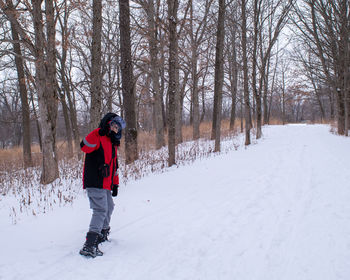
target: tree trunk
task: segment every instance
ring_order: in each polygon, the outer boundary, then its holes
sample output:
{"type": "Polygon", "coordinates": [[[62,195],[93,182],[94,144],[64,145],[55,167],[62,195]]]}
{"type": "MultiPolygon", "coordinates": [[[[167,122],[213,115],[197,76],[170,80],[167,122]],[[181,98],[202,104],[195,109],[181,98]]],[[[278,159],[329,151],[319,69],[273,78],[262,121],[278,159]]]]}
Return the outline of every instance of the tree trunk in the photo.
{"type": "Polygon", "coordinates": [[[177,86],[175,96],[175,125],[176,145],[183,142],[182,131],[182,110],[181,106],[182,92],[182,87],[180,90],[180,84],[179,80],[180,74],[180,70],[178,65],[178,61],[177,59],[176,70],[176,84],[177,86]]]}
{"type": "MultiPolygon", "coordinates": [[[[82,154],[80,148],[80,136],[77,121],[77,116],[76,109],[74,105],[74,100],[72,100],[72,95],[74,94],[72,90],[71,81],[66,73],[66,65],[68,46],[68,20],[69,14],[67,4],[65,1],[64,12],[64,22],[60,21],[61,26],[62,38],[62,48],[61,50],[62,54],[60,60],[61,67],[60,68],[60,73],[62,86],[62,90],[63,96],[61,96],[61,103],[63,101],[62,106],[66,106],[66,109],[63,108],[63,111],[67,110],[67,116],[65,116],[66,129],[72,131],[74,143],[74,149],[80,160],[82,154]],[[68,125],[67,121],[71,122],[68,125]]],[[[68,136],[70,132],[66,132],[68,138],[67,140],[69,144],[71,136],[68,136]]]]}
{"type": "MultiPolygon", "coordinates": [[[[321,115],[321,120],[323,121],[325,118],[325,113],[321,99],[321,97],[319,91],[319,90],[316,85],[315,82],[314,78],[311,75],[311,81],[313,88],[314,89],[317,101],[318,104],[320,109],[321,115]]],[[[312,75],[312,73],[309,74],[312,75]]],[[[312,72],[311,70],[310,72],[312,72]]]]}
{"type": "Polygon", "coordinates": [[[263,88],[264,89],[263,94],[263,123],[264,125],[268,124],[268,101],[267,103],[268,91],[269,78],[270,68],[270,56],[268,59],[266,71],[266,76],[265,74],[263,88]]]}
{"type": "Polygon", "coordinates": [[[154,0],[148,0],[148,4],[144,8],[147,14],[148,28],[150,33],[148,37],[150,53],[151,67],[151,72],[153,88],[154,100],[154,117],[155,121],[156,141],[156,149],[159,149],[165,145],[163,120],[162,107],[163,98],[161,94],[159,80],[159,70],[157,36],[157,27],[155,17],[154,0]]]}
{"type": "Polygon", "coordinates": [[[57,108],[57,103],[58,99],[56,89],[56,67],[55,63],[56,59],[55,48],[55,25],[53,0],[45,0],[46,27],[47,39],[45,41],[44,30],[44,22],[42,17],[41,0],[35,0],[33,3],[33,12],[35,39],[36,55],[36,59],[35,63],[36,73],[35,77],[38,94],[38,102],[40,114],[42,142],[43,166],[41,177],[41,183],[46,184],[50,183],[59,177],[58,164],[56,145],[56,132],[57,108]]]}
{"type": "MultiPolygon", "coordinates": [[[[22,54],[21,49],[19,42],[19,37],[18,33],[11,22],[11,28],[13,41],[13,46],[15,54],[15,63],[17,71],[18,80],[22,109],[22,117],[23,139],[23,160],[25,168],[32,166],[31,145],[30,120],[30,112],[26,84],[26,80],[24,71],[22,54]]],[[[11,0],[7,2],[13,7],[11,0]]]]}
{"type": "Polygon", "coordinates": [[[284,125],[286,124],[285,113],[286,109],[285,111],[285,100],[286,102],[285,97],[285,73],[283,69],[282,74],[282,124],[284,125]]]}
{"type": "Polygon", "coordinates": [[[182,119],[183,111],[183,106],[185,94],[185,91],[188,79],[189,74],[188,70],[184,72],[184,77],[182,82],[180,85],[179,78],[179,68],[177,65],[177,80],[176,84],[178,85],[178,89],[176,93],[177,94],[176,99],[176,112],[175,116],[176,120],[176,144],[182,143],[183,142],[182,123],[183,117],[182,119]]]}
{"type": "Polygon", "coordinates": [[[225,4],[225,0],[219,0],[219,9],[218,18],[217,37],[216,47],[215,70],[215,74],[214,97],[213,124],[212,131],[212,135],[215,140],[215,146],[214,151],[219,153],[220,149],[221,125],[222,103],[222,92],[224,76],[224,60],[223,62],[224,39],[225,35],[224,30],[225,4]]]}
{"type": "Polygon", "coordinates": [[[243,133],[244,129],[243,114],[243,103],[244,97],[244,93],[242,90],[240,101],[240,123],[241,133],[243,133]]]}
{"type": "Polygon", "coordinates": [[[262,107],[261,96],[262,95],[258,94],[256,102],[257,109],[256,116],[257,126],[257,130],[256,139],[257,139],[261,138],[262,134],[262,107]]]}
{"type": "Polygon", "coordinates": [[[335,111],[334,107],[335,109],[334,100],[334,92],[333,92],[331,87],[329,84],[328,91],[328,95],[330,106],[330,118],[333,122],[335,119],[335,111]]]}
{"type": "Polygon", "coordinates": [[[205,90],[204,91],[205,85],[206,77],[209,71],[209,65],[207,64],[205,68],[205,70],[204,74],[202,78],[201,90],[202,96],[202,110],[200,122],[204,122],[203,121],[205,117],[206,112],[205,101],[206,101],[205,90]]]}
{"type": "Polygon", "coordinates": [[[72,88],[68,86],[68,82],[65,91],[68,102],[68,109],[70,117],[71,124],[74,140],[74,147],[75,151],[78,155],[78,158],[81,158],[82,152],[81,154],[80,145],[80,136],[77,118],[77,114],[75,105],[74,96],[71,95],[75,94],[70,90],[72,88]]]}
{"type": "MultiPolygon", "coordinates": [[[[159,65],[160,67],[159,71],[160,81],[160,93],[163,99],[164,95],[165,91],[165,69],[164,65],[165,59],[165,52],[164,48],[161,48],[159,49],[161,58],[159,59],[164,63],[159,65]]],[[[168,106],[168,95],[166,92],[166,102],[164,103],[162,99],[161,105],[162,107],[162,114],[164,134],[165,134],[167,130],[168,114],[167,110],[168,106]]],[[[159,37],[161,38],[162,37],[161,32],[161,28],[159,37]]]]}
{"type": "Polygon", "coordinates": [[[102,95],[102,76],[101,61],[102,53],[101,49],[102,27],[102,0],[93,0],[93,22],[91,56],[91,71],[90,75],[91,81],[91,89],[90,120],[90,131],[98,127],[101,117],[102,95]]]}
{"type": "Polygon", "coordinates": [[[178,85],[177,84],[178,79],[176,78],[177,72],[177,57],[178,53],[177,30],[176,31],[177,23],[178,0],[167,0],[168,6],[168,13],[169,35],[169,79],[168,94],[169,98],[168,121],[168,150],[169,152],[168,165],[171,166],[175,164],[176,129],[176,98],[178,85]]]}
{"type": "Polygon", "coordinates": [[[250,104],[249,91],[248,78],[249,80],[248,73],[247,48],[247,32],[246,11],[246,0],[241,0],[242,20],[242,54],[243,64],[244,92],[244,96],[245,124],[245,145],[249,145],[251,144],[250,135],[251,124],[250,113],[250,104]]]}
{"type": "Polygon", "coordinates": [[[343,78],[343,85],[342,87],[344,91],[344,131],[345,136],[348,136],[349,128],[349,88],[349,76],[350,68],[349,53],[350,49],[349,46],[350,36],[349,29],[350,25],[349,4],[349,0],[341,0],[340,10],[341,8],[340,17],[341,29],[340,34],[341,38],[340,43],[342,47],[339,49],[343,52],[340,54],[343,59],[342,64],[343,78]]]}
{"type": "Polygon", "coordinates": [[[344,92],[339,88],[337,88],[336,100],[337,102],[337,131],[339,135],[344,135],[345,133],[345,115],[344,96],[344,92]]]}
{"type": "Polygon", "coordinates": [[[192,0],[191,0],[190,9],[191,14],[190,17],[191,39],[191,67],[192,89],[192,105],[191,116],[193,128],[193,139],[195,140],[199,139],[200,135],[199,127],[200,123],[199,108],[198,83],[197,67],[198,59],[198,50],[197,43],[194,36],[195,36],[193,26],[193,11],[194,9],[192,0]]]}
{"type": "Polygon", "coordinates": [[[42,142],[41,131],[39,119],[35,106],[34,101],[34,96],[33,91],[32,91],[29,86],[30,99],[30,103],[32,107],[34,118],[36,126],[38,136],[38,140],[40,149],[40,152],[42,152],[42,142]]]}
{"type": "Polygon", "coordinates": [[[66,137],[68,149],[68,157],[71,158],[73,157],[73,151],[72,136],[72,132],[70,119],[68,113],[68,107],[66,102],[65,97],[63,93],[59,94],[60,100],[61,102],[64,119],[65,123],[66,133],[66,137]]]}
{"type": "Polygon", "coordinates": [[[133,162],[138,159],[137,130],[135,100],[134,81],[132,61],[131,50],[130,25],[130,11],[129,0],[119,0],[120,15],[120,21],[119,25],[120,31],[121,60],[122,84],[123,99],[124,105],[126,125],[125,144],[126,164],[129,164],[133,162]]]}
{"type": "Polygon", "coordinates": [[[267,123],[268,125],[270,121],[271,111],[272,103],[274,90],[275,88],[275,84],[277,71],[278,61],[279,59],[278,54],[276,60],[273,74],[272,78],[271,87],[271,91],[269,101],[268,108],[267,119],[267,123]]]}
{"type": "Polygon", "coordinates": [[[231,92],[231,104],[230,125],[230,130],[232,131],[234,130],[236,114],[236,102],[237,98],[238,78],[238,66],[237,62],[236,41],[236,25],[231,32],[232,38],[231,46],[230,50],[229,65],[230,86],[231,92]]]}
{"type": "MultiPolygon", "coordinates": [[[[254,22],[253,20],[254,28],[253,42],[252,59],[252,86],[254,97],[255,102],[256,100],[256,120],[257,128],[256,137],[258,140],[261,136],[261,98],[259,93],[260,91],[261,90],[257,88],[257,55],[258,47],[257,49],[258,43],[259,28],[260,10],[260,5],[258,5],[262,2],[258,0],[254,0],[254,22]]],[[[255,118],[255,109],[254,111],[254,120],[255,118]]]]}
{"type": "Polygon", "coordinates": [[[192,100],[193,108],[192,112],[193,128],[193,138],[194,140],[199,139],[200,135],[199,127],[200,125],[199,103],[198,86],[197,64],[197,62],[196,51],[192,51],[192,56],[196,56],[193,58],[192,65],[192,83],[193,81],[192,88],[192,100]]]}

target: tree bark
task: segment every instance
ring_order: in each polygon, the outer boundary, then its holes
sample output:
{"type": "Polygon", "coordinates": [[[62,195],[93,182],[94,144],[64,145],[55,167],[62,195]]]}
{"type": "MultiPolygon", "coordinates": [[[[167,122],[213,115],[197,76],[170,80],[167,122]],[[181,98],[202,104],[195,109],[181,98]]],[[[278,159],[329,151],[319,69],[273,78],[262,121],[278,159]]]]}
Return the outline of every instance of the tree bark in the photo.
{"type": "Polygon", "coordinates": [[[58,93],[61,102],[64,119],[65,123],[66,133],[66,137],[68,149],[68,157],[71,158],[73,157],[73,148],[72,133],[71,124],[68,112],[68,107],[66,102],[64,93],[62,92],[63,93],[58,93]]]}
{"type": "Polygon", "coordinates": [[[213,122],[212,125],[212,136],[215,140],[215,146],[214,151],[219,153],[220,149],[221,127],[222,102],[222,91],[224,79],[224,66],[223,59],[224,41],[225,35],[224,31],[225,15],[225,0],[219,0],[218,24],[217,31],[216,51],[215,66],[215,74],[214,97],[213,122]]]}
{"type": "Polygon", "coordinates": [[[102,31],[102,0],[93,0],[93,19],[92,36],[91,59],[91,71],[90,75],[91,83],[91,87],[90,92],[91,92],[90,115],[90,130],[97,128],[101,118],[102,94],[102,76],[101,61],[102,53],[101,49],[102,31]]]}
{"type": "Polygon", "coordinates": [[[259,123],[259,117],[261,117],[261,100],[259,93],[259,89],[257,87],[257,55],[258,47],[257,49],[258,42],[258,38],[260,27],[260,18],[261,4],[261,0],[254,0],[254,7],[253,12],[254,18],[253,22],[254,28],[252,58],[252,87],[254,96],[256,103],[256,109],[257,109],[256,113],[257,131],[256,137],[258,140],[261,136],[261,122],[259,123]]]}
{"type": "Polygon", "coordinates": [[[33,13],[35,37],[36,59],[35,63],[36,73],[35,78],[38,95],[38,100],[41,124],[42,147],[43,159],[43,166],[41,178],[41,183],[46,184],[50,183],[59,177],[57,152],[56,145],[56,133],[57,107],[58,98],[56,90],[56,74],[55,33],[56,35],[55,26],[53,0],[46,0],[45,3],[46,27],[46,41],[44,34],[44,28],[41,5],[42,5],[42,0],[35,0],[33,3],[33,13]]]}
{"type": "Polygon", "coordinates": [[[268,103],[267,101],[269,85],[270,64],[270,59],[269,57],[267,64],[266,73],[263,82],[263,123],[264,125],[268,124],[268,103]]]}
{"type": "Polygon", "coordinates": [[[120,21],[119,25],[120,31],[121,60],[122,86],[123,98],[126,124],[125,143],[126,164],[129,164],[138,159],[137,131],[135,99],[133,69],[131,51],[130,24],[130,11],[129,0],[119,0],[120,15],[120,21]]]}
{"type": "Polygon", "coordinates": [[[182,127],[182,109],[181,102],[182,96],[182,91],[180,88],[180,79],[179,81],[180,75],[180,71],[178,63],[178,59],[177,58],[176,71],[176,84],[177,86],[175,94],[175,104],[176,102],[175,109],[175,125],[176,145],[183,142],[182,127]]]}
{"type": "Polygon", "coordinates": [[[62,46],[61,50],[62,54],[59,60],[60,62],[60,75],[62,86],[62,96],[60,96],[61,102],[63,101],[62,105],[64,115],[66,114],[65,111],[67,109],[67,115],[65,118],[67,132],[66,132],[68,144],[71,137],[69,134],[73,134],[74,145],[74,149],[79,158],[81,158],[80,143],[80,137],[77,120],[77,114],[76,110],[72,96],[74,94],[72,90],[71,81],[66,73],[66,67],[68,49],[68,20],[69,14],[66,0],[65,2],[63,18],[64,17],[63,23],[60,19],[59,21],[61,26],[62,38],[62,46]],[[67,123],[68,120],[71,123],[67,123]]]}
{"type": "Polygon", "coordinates": [[[159,75],[158,47],[157,38],[157,26],[155,18],[154,0],[148,0],[148,4],[144,8],[147,14],[148,28],[149,35],[148,37],[150,53],[151,67],[151,72],[153,88],[154,104],[154,113],[156,137],[156,149],[159,149],[165,145],[163,120],[162,107],[163,97],[160,90],[159,75]]]}
{"type": "Polygon", "coordinates": [[[176,76],[177,74],[177,65],[178,57],[177,59],[178,51],[177,28],[177,22],[178,0],[167,0],[168,8],[169,39],[169,79],[168,94],[169,98],[168,121],[168,153],[169,151],[168,165],[171,166],[176,163],[175,157],[176,135],[176,105],[176,94],[178,86],[177,83],[178,80],[176,76]]]}
{"type": "Polygon", "coordinates": [[[344,132],[345,136],[348,136],[349,128],[349,89],[350,91],[349,84],[349,76],[350,68],[349,53],[350,49],[349,47],[350,35],[349,31],[350,23],[349,4],[349,0],[342,0],[340,6],[340,25],[341,23],[340,35],[341,41],[340,56],[343,57],[342,63],[343,81],[344,99],[344,132]]]}
{"type": "Polygon", "coordinates": [[[196,40],[195,42],[195,37],[193,25],[193,11],[194,9],[192,0],[189,1],[191,1],[190,6],[190,17],[191,39],[191,67],[192,89],[192,110],[191,114],[193,129],[193,139],[195,140],[199,139],[200,135],[199,127],[200,123],[199,108],[198,85],[197,65],[198,61],[198,48],[196,40]]]}
{"type": "Polygon", "coordinates": [[[185,91],[188,79],[189,73],[189,71],[184,70],[184,76],[182,82],[183,83],[180,83],[179,78],[179,65],[177,65],[177,73],[176,77],[177,81],[176,82],[178,89],[176,93],[176,112],[175,116],[176,122],[176,144],[179,144],[183,142],[182,124],[183,118],[182,119],[183,113],[183,104],[185,95],[185,91]]]}
{"type": "Polygon", "coordinates": [[[241,0],[242,23],[242,55],[243,63],[244,95],[244,99],[245,121],[245,145],[249,145],[251,144],[250,135],[251,124],[250,113],[250,104],[249,91],[248,78],[249,80],[248,73],[247,48],[247,33],[246,10],[246,0],[241,0]]]}
{"type": "MultiPolygon", "coordinates": [[[[22,117],[23,139],[23,162],[25,168],[32,166],[31,145],[30,120],[30,112],[28,100],[28,95],[26,85],[26,80],[24,70],[22,54],[20,45],[19,40],[19,36],[13,24],[11,22],[11,27],[13,42],[13,47],[15,54],[15,63],[17,71],[18,82],[21,101],[22,109],[22,117]]],[[[12,1],[8,1],[9,7],[13,8],[12,1]]]]}
{"type": "Polygon", "coordinates": [[[285,80],[285,74],[286,70],[284,69],[282,69],[282,79],[281,84],[282,84],[281,88],[282,92],[282,96],[281,100],[282,102],[281,106],[282,120],[282,124],[285,125],[286,123],[286,106],[286,99],[285,80]]]}
{"type": "Polygon", "coordinates": [[[236,102],[237,98],[238,80],[238,72],[237,55],[235,41],[236,36],[236,32],[234,29],[232,36],[233,38],[232,45],[233,43],[229,61],[230,69],[229,67],[230,79],[231,99],[231,104],[230,125],[230,130],[232,131],[234,130],[236,114],[236,102]]]}

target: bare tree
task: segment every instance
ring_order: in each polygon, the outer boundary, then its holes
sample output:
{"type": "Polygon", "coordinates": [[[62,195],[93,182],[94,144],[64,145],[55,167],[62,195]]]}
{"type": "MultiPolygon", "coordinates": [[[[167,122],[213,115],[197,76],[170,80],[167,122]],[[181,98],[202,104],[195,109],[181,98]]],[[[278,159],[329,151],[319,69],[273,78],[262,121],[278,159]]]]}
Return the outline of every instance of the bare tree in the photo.
{"type": "Polygon", "coordinates": [[[224,42],[225,34],[224,30],[225,8],[225,0],[219,0],[218,24],[217,31],[216,53],[215,64],[215,76],[214,99],[213,119],[212,128],[212,139],[215,139],[215,147],[214,151],[220,151],[221,122],[222,106],[222,92],[224,76],[224,65],[223,58],[224,42]]]}
{"type": "Polygon", "coordinates": [[[249,80],[248,73],[248,68],[247,45],[247,26],[246,7],[247,3],[246,0],[241,0],[241,12],[242,20],[241,27],[242,45],[242,49],[243,71],[243,76],[244,82],[243,80],[244,88],[244,99],[245,121],[245,145],[249,145],[251,144],[250,135],[251,125],[250,104],[249,89],[248,78],[249,80]]]}
{"type": "Polygon", "coordinates": [[[208,33],[207,27],[209,19],[208,14],[213,1],[214,0],[206,0],[204,5],[205,9],[203,15],[201,19],[196,19],[194,13],[195,9],[194,8],[193,0],[190,0],[190,33],[191,55],[191,66],[192,92],[191,104],[193,109],[192,108],[191,117],[193,121],[193,139],[198,139],[200,135],[199,127],[200,125],[200,118],[199,95],[199,91],[198,87],[199,77],[200,74],[198,70],[198,58],[200,50],[200,46],[203,42],[206,37],[205,35],[207,31],[208,33]]]}
{"type": "Polygon", "coordinates": [[[229,80],[230,84],[231,102],[230,126],[230,130],[233,130],[235,125],[236,111],[237,96],[238,88],[238,74],[239,70],[238,67],[237,54],[236,47],[237,49],[236,40],[236,35],[237,37],[236,30],[237,26],[235,26],[230,29],[231,37],[231,41],[229,45],[228,43],[228,54],[229,80]]]}
{"type": "Polygon", "coordinates": [[[90,115],[90,131],[98,126],[101,117],[102,91],[102,79],[101,60],[102,54],[101,50],[102,30],[102,0],[93,0],[93,16],[92,35],[91,58],[91,87],[90,92],[91,92],[90,115]]]}
{"type": "MultiPolygon", "coordinates": [[[[26,85],[26,79],[24,69],[22,53],[21,48],[19,41],[20,41],[19,35],[13,23],[11,23],[11,28],[13,43],[13,50],[15,54],[15,62],[17,73],[19,90],[21,99],[22,111],[22,117],[23,139],[23,157],[24,167],[28,167],[32,166],[31,145],[30,120],[30,112],[28,100],[28,95],[26,85]]],[[[10,9],[14,9],[13,5],[12,0],[8,0],[7,3],[10,9]]]]}
{"type": "Polygon", "coordinates": [[[176,134],[176,120],[175,116],[176,110],[176,94],[178,85],[176,76],[177,71],[176,67],[178,58],[177,57],[178,53],[177,30],[177,18],[178,4],[178,0],[167,0],[168,6],[168,12],[169,46],[169,80],[168,93],[169,97],[168,130],[168,146],[169,154],[168,165],[171,166],[175,164],[175,156],[176,134]]]}
{"type": "Polygon", "coordinates": [[[126,162],[127,164],[131,163],[138,159],[137,132],[136,116],[135,105],[135,99],[134,82],[132,62],[131,49],[130,24],[130,11],[129,0],[119,0],[120,18],[120,37],[121,59],[122,86],[124,105],[126,124],[126,133],[125,138],[126,162]]]}
{"type": "Polygon", "coordinates": [[[289,65],[287,61],[283,60],[282,59],[281,70],[280,69],[281,77],[280,85],[281,93],[281,99],[280,97],[281,102],[281,106],[282,122],[284,126],[286,123],[286,74],[288,71],[289,65]]]}
{"type": "Polygon", "coordinates": [[[156,149],[160,149],[161,147],[165,145],[164,134],[163,118],[162,111],[162,106],[163,98],[162,93],[160,89],[159,77],[159,73],[160,69],[158,56],[159,50],[157,39],[158,35],[157,16],[155,12],[154,0],[141,0],[139,1],[146,13],[148,26],[148,31],[147,29],[150,57],[150,70],[152,79],[154,102],[154,118],[156,137],[156,149]]]}
{"type": "Polygon", "coordinates": [[[69,139],[71,138],[70,134],[72,133],[73,135],[75,151],[80,158],[80,137],[77,118],[77,113],[73,95],[72,84],[72,80],[69,75],[70,69],[72,66],[72,62],[69,62],[70,66],[66,65],[68,64],[67,60],[70,55],[72,51],[73,46],[70,42],[71,38],[71,33],[73,28],[69,26],[69,18],[74,7],[68,4],[67,0],[64,0],[62,11],[64,12],[58,15],[58,21],[60,28],[62,41],[61,42],[61,53],[57,52],[58,59],[60,67],[59,68],[59,75],[61,86],[61,93],[60,99],[62,103],[62,106],[66,124],[66,132],[68,139],[68,144],[71,140],[69,139]]]}
{"type": "Polygon", "coordinates": [[[347,78],[349,75],[349,30],[349,2],[345,0],[334,1],[308,0],[303,0],[301,4],[306,5],[295,5],[295,11],[297,18],[294,22],[305,42],[310,51],[316,55],[322,67],[321,68],[325,78],[325,85],[331,89],[336,98],[337,110],[337,117],[338,133],[342,135],[347,134],[349,123],[349,114],[345,112],[349,111],[349,102],[348,98],[349,92],[347,78]]]}
{"type": "Polygon", "coordinates": [[[272,49],[276,42],[281,32],[287,21],[290,10],[294,1],[290,0],[286,3],[283,1],[277,1],[277,3],[261,0],[254,0],[253,19],[254,28],[252,62],[252,86],[254,95],[256,102],[256,113],[257,133],[256,138],[258,139],[262,137],[262,99],[263,85],[267,85],[267,65],[270,58],[272,49]],[[268,38],[265,51],[263,41],[265,41],[262,35],[263,31],[263,27],[266,20],[269,20],[268,25],[268,38]],[[260,39],[261,53],[259,57],[258,52],[259,38],[260,39]],[[258,70],[257,60],[261,56],[261,62],[258,70]],[[267,11],[263,11],[267,5],[267,11]],[[258,71],[260,76],[258,78],[258,71]],[[268,13],[267,16],[264,14],[268,13]]]}
{"type": "Polygon", "coordinates": [[[49,183],[59,177],[56,143],[56,129],[57,111],[56,70],[56,42],[55,38],[56,32],[55,26],[54,7],[54,0],[45,0],[46,32],[46,40],[44,33],[44,27],[42,13],[42,0],[35,0],[33,3],[33,13],[35,36],[35,44],[37,57],[35,62],[36,68],[36,74],[35,79],[38,92],[38,100],[40,113],[43,151],[43,167],[41,179],[42,184],[49,183]]]}

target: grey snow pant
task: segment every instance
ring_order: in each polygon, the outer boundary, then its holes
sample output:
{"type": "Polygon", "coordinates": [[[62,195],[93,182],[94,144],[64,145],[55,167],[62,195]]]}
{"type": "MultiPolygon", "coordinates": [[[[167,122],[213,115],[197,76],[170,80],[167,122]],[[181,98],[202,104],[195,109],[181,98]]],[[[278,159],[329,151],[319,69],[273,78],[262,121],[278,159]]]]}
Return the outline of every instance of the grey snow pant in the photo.
{"type": "Polygon", "coordinates": [[[94,211],[93,212],[89,228],[89,231],[100,233],[102,229],[108,229],[112,213],[114,209],[114,203],[111,194],[110,190],[95,188],[86,188],[90,204],[90,208],[94,211]]]}

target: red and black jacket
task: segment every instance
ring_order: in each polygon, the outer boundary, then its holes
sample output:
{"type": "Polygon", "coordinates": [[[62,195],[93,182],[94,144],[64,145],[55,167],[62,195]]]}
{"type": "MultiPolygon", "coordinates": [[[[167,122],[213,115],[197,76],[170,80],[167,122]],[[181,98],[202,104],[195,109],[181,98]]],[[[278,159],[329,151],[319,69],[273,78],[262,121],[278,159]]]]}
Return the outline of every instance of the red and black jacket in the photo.
{"type": "Polygon", "coordinates": [[[82,140],[81,144],[81,150],[86,154],[84,166],[83,181],[83,188],[101,188],[105,189],[110,190],[113,184],[119,184],[118,168],[117,151],[117,146],[112,144],[111,139],[107,136],[103,136],[99,135],[100,127],[91,132],[82,140]],[[108,173],[107,177],[103,177],[108,173]]]}

